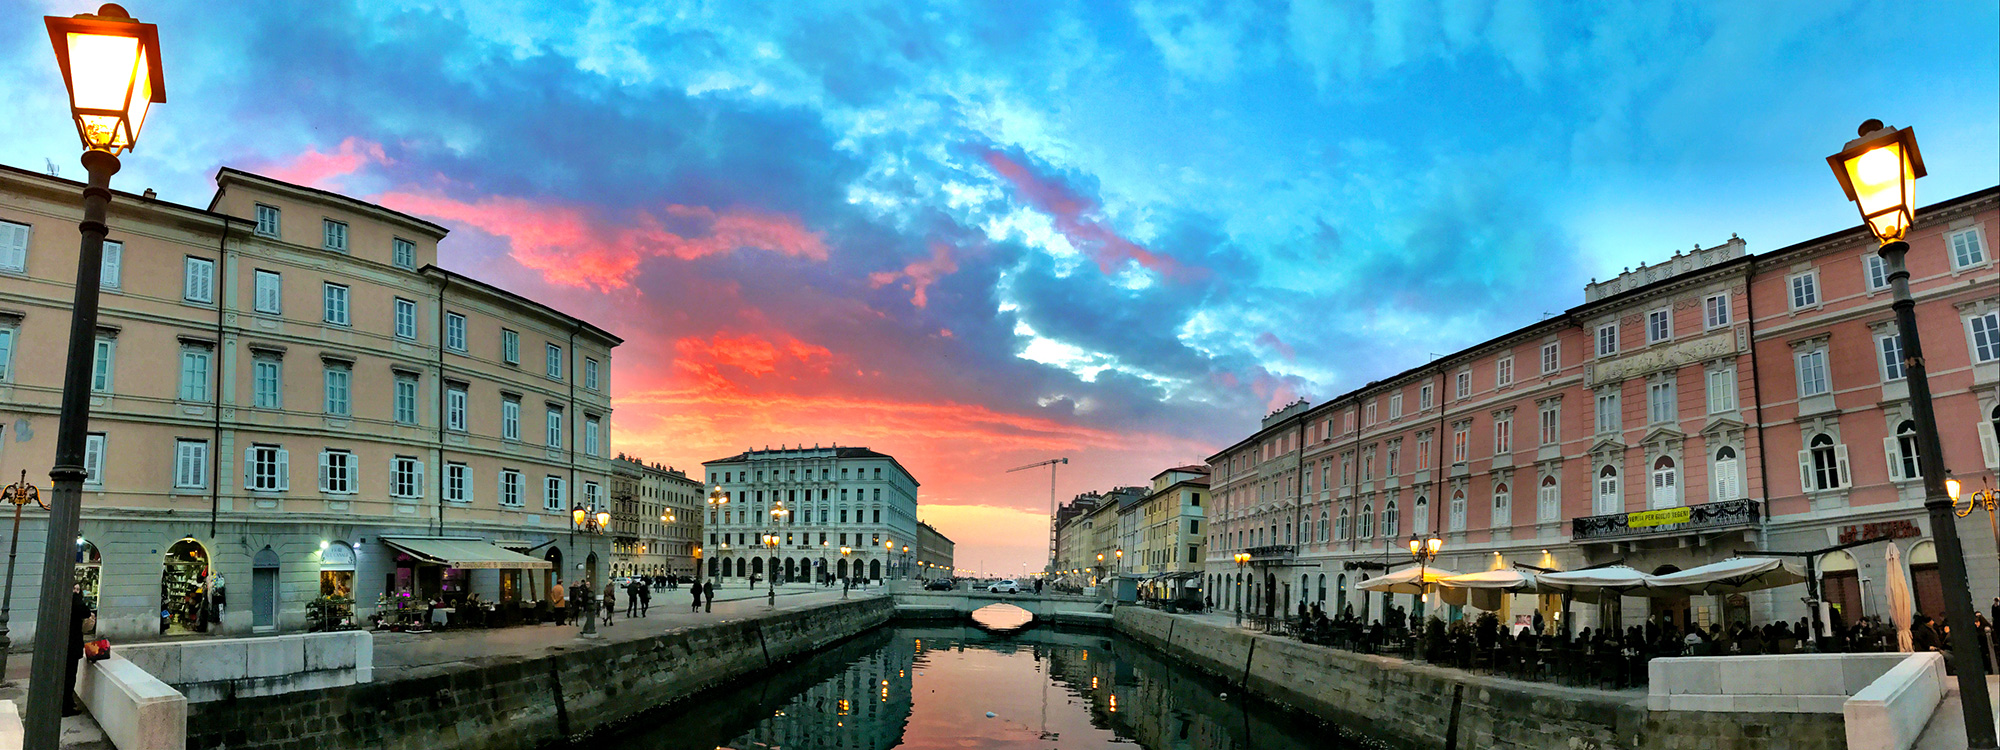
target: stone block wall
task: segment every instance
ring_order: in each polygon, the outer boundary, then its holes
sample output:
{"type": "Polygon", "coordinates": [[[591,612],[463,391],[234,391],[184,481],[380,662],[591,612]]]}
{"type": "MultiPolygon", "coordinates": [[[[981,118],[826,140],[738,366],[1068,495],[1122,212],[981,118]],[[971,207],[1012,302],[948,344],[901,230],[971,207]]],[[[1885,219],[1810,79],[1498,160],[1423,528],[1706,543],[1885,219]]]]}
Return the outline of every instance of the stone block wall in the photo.
{"type": "Polygon", "coordinates": [[[641,712],[756,673],[886,623],[895,609],[886,598],[870,598],[679,630],[637,641],[575,646],[537,657],[484,657],[468,668],[434,675],[269,696],[222,700],[190,706],[188,750],[537,750],[589,735],[641,712]]]}

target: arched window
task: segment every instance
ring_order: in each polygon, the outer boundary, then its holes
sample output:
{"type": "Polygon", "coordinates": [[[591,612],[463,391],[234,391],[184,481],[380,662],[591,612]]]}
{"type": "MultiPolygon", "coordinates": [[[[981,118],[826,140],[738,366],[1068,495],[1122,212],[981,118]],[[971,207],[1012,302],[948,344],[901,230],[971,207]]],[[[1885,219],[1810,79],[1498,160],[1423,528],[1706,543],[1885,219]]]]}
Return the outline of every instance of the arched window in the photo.
{"type": "Polygon", "coordinates": [[[1600,515],[1620,512],[1623,505],[1619,490],[1619,478],[1616,466],[1606,465],[1599,471],[1596,488],[1597,504],[1596,512],[1600,515]]]}
{"type": "Polygon", "coordinates": [[[1456,490],[1452,496],[1449,508],[1450,516],[1449,520],[1450,524],[1448,528],[1452,531],[1463,531],[1466,527],[1466,516],[1467,504],[1464,490],[1456,490]]]}
{"type": "Polygon", "coordinates": [[[2000,468],[2000,405],[1996,405],[1992,409],[1987,420],[1978,425],[1979,438],[1985,463],[1989,468],[2000,468]]]}
{"type": "Polygon", "coordinates": [[[1509,486],[1504,482],[1495,484],[1493,498],[1492,517],[1489,527],[1495,529],[1512,527],[1511,510],[1511,494],[1509,486]]]}
{"type": "Polygon", "coordinates": [[[1555,475],[1545,475],[1540,483],[1537,496],[1538,508],[1538,520],[1545,522],[1554,521],[1560,516],[1560,497],[1559,484],[1555,475]]]}
{"type": "Polygon", "coordinates": [[[1317,540],[1323,544],[1327,542],[1329,538],[1329,516],[1327,511],[1322,509],[1318,524],[1317,540]]]}
{"type": "Polygon", "coordinates": [[[1650,508],[1669,508],[1678,506],[1677,466],[1670,456],[1661,456],[1654,463],[1651,477],[1652,483],[1650,498],[1650,508]]]}
{"type": "Polygon", "coordinates": [[[1349,514],[1346,508],[1342,508],[1339,513],[1335,527],[1335,539],[1338,541],[1347,539],[1350,521],[1349,514]]]}
{"type": "Polygon", "coordinates": [[[1385,504],[1381,522],[1383,536],[1392,540],[1400,534],[1400,522],[1398,505],[1396,501],[1392,499],[1385,504]]]}
{"type": "Polygon", "coordinates": [[[1359,514],[1359,539],[1372,539],[1374,535],[1374,512],[1372,504],[1364,504],[1359,514]]]}
{"type": "Polygon", "coordinates": [[[1906,420],[1898,425],[1889,463],[1893,480],[1904,480],[1921,478],[1921,470],[1916,432],[1914,421],[1906,420]]]}
{"type": "Polygon", "coordinates": [[[1716,451],[1713,468],[1714,478],[1714,499],[1718,501],[1735,500],[1740,496],[1741,484],[1736,451],[1732,447],[1724,446],[1716,451]]]}
{"type": "Polygon", "coordinates": [[[1802,485],[1809,491],[1835,490],[1844,486],[1849,475],[1845,445],[1837,445],[1829,435],[1822,433],[1813,436],[1808,443],[1808,449],[1801,454],[1802,485]]]}
{"type": "Polygon", "coordinates": [[[1421,535],[1429,533],[1430,515],[1427,497],[1421,495],[1415,500],[1412,518],[1412,533],[1421,535]]]}

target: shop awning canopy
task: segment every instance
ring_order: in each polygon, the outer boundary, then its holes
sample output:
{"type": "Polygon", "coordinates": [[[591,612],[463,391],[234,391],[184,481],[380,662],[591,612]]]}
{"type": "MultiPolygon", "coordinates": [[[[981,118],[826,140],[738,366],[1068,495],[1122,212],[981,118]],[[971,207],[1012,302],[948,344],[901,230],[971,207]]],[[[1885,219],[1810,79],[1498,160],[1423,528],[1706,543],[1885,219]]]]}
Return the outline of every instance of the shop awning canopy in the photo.
{"type": "Polygon", "coordinates": [[[1742,593],[1802,583],[1806,580],[1803,569],[1798,565],[1776,558],[1734,558],[1678,572],[1648,576],[1647,583],[1650,588],[1685,595],[1705,594],[1722,595],[1742,593]]]}
{"type": "Polygon", "coordinates": [[[551,562],[511,551],[479,539],[432,537],[382,537],[384,543],[423,562],[461,569],[517,569],[544,570],[552,567],[551,562]]]}
{"type": "Polygon", "coordinates": [[[1443,579],[1458,576],[1456,572],[1434,567],[1411,566],[1407,568],[1355,584],[1357,590],[1376,591],[1400,594],[1417,594],[1424,593],[1428,587],[1423,584],[1436,584],[1443,579]],[[1422,583],[1418,582],[1421,575],[1422,583]]]}
{"type": "Polygon", "coordinates": [[[1570,593],[1576,600],[1590,603],[1597,602],[1602,595],[1645,597],[1651,595],[1647,590],[1647,575],[1627,566],[1610,566],[1606,567],[1539,574],[1535,576],[1539,589],[1544,593],[1570,593]]]}
{"type": "Polygon", "coordinates": [[[1482,610],[1499,611],[1501,596],[1511,593],[1533,594],[1538,590],[1532,574],[1516,569],[1500,569],[1449,577],[1438,581],[1445,602],[1462,606],[1469,604],[1482,610]]]}

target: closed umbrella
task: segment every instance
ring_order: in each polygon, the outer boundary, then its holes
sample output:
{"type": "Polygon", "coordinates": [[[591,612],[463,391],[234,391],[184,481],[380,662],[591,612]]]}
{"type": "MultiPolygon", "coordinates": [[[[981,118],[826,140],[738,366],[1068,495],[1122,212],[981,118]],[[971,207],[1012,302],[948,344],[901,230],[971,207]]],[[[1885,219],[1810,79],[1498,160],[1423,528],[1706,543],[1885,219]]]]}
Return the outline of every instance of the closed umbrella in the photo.
{"type": "Polygon", "coordinates": [[[1885,552],[1887,579],[1886,593],[1891,619],[1896,629],[1899,652],[1910,653],[1914,651],[1911,629],[1913,616],[1913,608],[1910,585],[1904,570],[1899,549],[1895,542],[1887,542],[1885,552]]]}
{"type": "Polygon", "coordinates": [[[1658,591],[1660,596],[1695,595],[1731,595],[1802,583],[1806,580],[1803,568],[1778,558],[1732,558],[1727,560],[1673,573],[1647,576],[1647,587],[1658,591]]]}

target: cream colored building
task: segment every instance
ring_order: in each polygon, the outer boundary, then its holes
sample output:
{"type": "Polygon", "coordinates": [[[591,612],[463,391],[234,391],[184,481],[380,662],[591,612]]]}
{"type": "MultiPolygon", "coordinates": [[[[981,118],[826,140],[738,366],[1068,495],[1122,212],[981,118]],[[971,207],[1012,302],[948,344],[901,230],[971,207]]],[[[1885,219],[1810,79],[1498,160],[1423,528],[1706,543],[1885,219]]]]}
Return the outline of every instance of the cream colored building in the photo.
{"type": "MultiPolygon", "coordinates": [[[[489,600],[535,600],[553,583],[608,570],[610,538],[571,530],[573,506],[607,507],[610,353],[622,340],[596,326],[435,264],[442,226],[354,199],[223,168],[207,209],[120,193],[110,207],[78,569],[99,613],[99,631],[115,638],[192,630],[242,632],[305,630],[308,602],[327,594],[351,596],[357,621],[376,613],[378,599],[409,601],[477,592],[489,600]]],[[[0,166],[0,474],[44,484],[51,465],[79,238],[79,183],[0,166]]],[[[17,574],[12,619],[15,640],[30,636],[37,576],[17,574]]],[[[31,514],[23,528],[21,571],[38,568],[45,515],[31,514]]]]}
{"type": "Polygon", "coordinates": [[[694,552],[699,543],[702,518],[703,485],[682,470],[621,455],[613,461],[612,496],[613,575],[662,575],[695,576],[697,562],[694,552]]]}
{"type": "Polygon", "coordinates": [[[1139,579],[1142,596],[1153,598],[1174,598],[1185,588],[1199,588],[1205,558],[1203,501],[1208,489],[1209,468],[1203,464],[1166,469],[1153,477],[1149,495],[1121,511],[1121,520],[1130,519],[1135,541],[1126,551],[1123,565],[1127,576],[1139,579]]]}
{"type": "Polygon", "coordinates": [[[753,450],[704,463],[708,485],[730,501],[719,508],[707,508],[704,521],[706,574],[710,579],[768,579],[774,571],[782,581],[817,582],[831,576],[836,580],[885,580],[901,576],[909,557],[902,549],[917,539],[918,482],[894,457],[862,447],[782,447],[778,449],[753,450]],[[762,539],[775,535],[775,544],[767,548],[762,539]]]}

